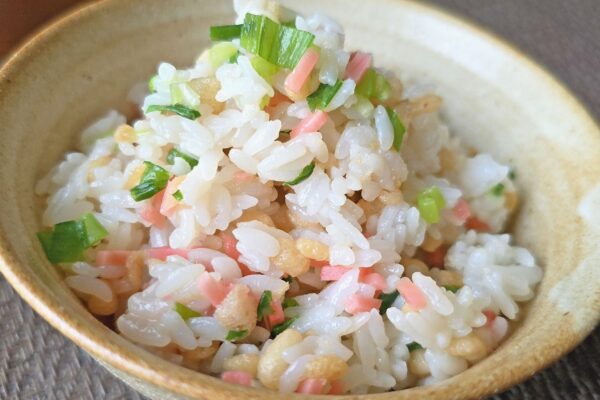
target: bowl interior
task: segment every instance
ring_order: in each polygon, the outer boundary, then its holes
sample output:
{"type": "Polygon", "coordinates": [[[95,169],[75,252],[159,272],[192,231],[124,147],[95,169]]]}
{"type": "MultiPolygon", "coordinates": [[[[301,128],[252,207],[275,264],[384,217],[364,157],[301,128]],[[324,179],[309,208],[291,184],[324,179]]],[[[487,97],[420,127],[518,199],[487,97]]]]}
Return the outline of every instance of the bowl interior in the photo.
{"type": "MultiPolygon", "coordinates": [[[[372,51],[377,64],[395,71],[405,78],[428,83],[445,98],[444,115],[452,129],[465,143],[514,166],[523,201],[513,230],[518,243],[530,247],[546,271],[536,296],[527,307],[515,332],[489,357],[458,376],[437,385],[381,395],[376,397],[401,399],[423,394],[433,398],[458,398],[477,397],[500,390],[527,377],[568,351],[596,326],[600,313],[600,270],[594,267],[600,260],[596,244],[600,238],[600,134],[594,122],[574,98],[541,69],[498,40],[450,16],[415,3],[393,0],[358,2],[305,0],[286,4],[303,12],[318,11],[334,16],[347,30],[347,47],[372,51]]],[[[49,322],[138,389],[157,398],[186,396],[190,398],[278,398],[277,394],[227,385],[217,380],[167,363],[132,345],[93,318],[63,284],[55,269],[47,262],[35,237],[43,205],[34,196],[35,181],[59,160],[64,152],[73,148],[80,130],[109,109],[122,104],[130,87],[149,78],[159,61],[169,61],[180,67],[190,64],[208,42],[208,26],[232,22],[231,3],[215,0],[180,0],[172,3],[159,0],[107,0],[76,13],[45,30],[16,54],[0,73],[0,160],[0,181],[4,183],[4,194],[0,199],[0,252],[2,272],[18,291],[49,322]]]]}

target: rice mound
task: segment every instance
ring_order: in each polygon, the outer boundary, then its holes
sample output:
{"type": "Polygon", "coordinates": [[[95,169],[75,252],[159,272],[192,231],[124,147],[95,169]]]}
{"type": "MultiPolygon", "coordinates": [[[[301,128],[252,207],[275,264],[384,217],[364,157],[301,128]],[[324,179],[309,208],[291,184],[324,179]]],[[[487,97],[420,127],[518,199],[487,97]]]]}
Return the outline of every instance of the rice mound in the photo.
{"type": "MultiPolygon", "coordinates": [[[[42,222],[46,228],[91,213],[107,232],[100,243],[87,249],[82,260],[56,263],[65,275],[65,282],[95,314],[129,340],[165,359],[234,383],[270,388],[285,393],[374,393],[434,383],[457,374],[487,356],[502,341],[519,315],[519,303],[531,299],[543,273],[528,250],[511,244],[511,235],[502,232],[518,201],[513,171],[487,155],[464,148],[440,118],[441,99],[421,84],[404,84],[389,71],[370,68],[386,85],[385,99],[371,100],[359,94],[360,79],[351,69],[370,60],[366,53],[344,51],[344,30],[328,17],[319,14],[292,19],[297,30],[313,33],[319,59],[299,91],[290,90],[290,68],[279,68],[270,80],[261,74],[253,54],[242,47],[238,38],[228,41],[236,55],[215,65],[215,49],[206,50],[189,70],[162,63],[151,83],[151,94],[143,85],[132,89],[129,98],[143,113],[125,116],[113,110],[82,132],[79,152],[69,153],[36,187],[37,194],[48,199],[42,222]],[[142,182],[147,162],[162,168],[170,175],[167,186],[149,198],[135,201],[131,192],[142,182]],[[320,86],[338,83],[339,89],[322,110],[311,110],[306,98],[320,86]],[[173,105],[175,95],[178,103],[200,114],[194,119],[168,109],[153,111],[148,108],[173,105]],[[395,115],[406,130],[397,147],[398,129],[391,114],[395,115]],[[321,117],[316,129],[310,123],[321,117]],[[170,157],[174,148],[181,155],[170,157]]],[[[290,11],[269,0],[234,0],[239,25],[249,13],[282,23],[290,20],[290,11]]]]}

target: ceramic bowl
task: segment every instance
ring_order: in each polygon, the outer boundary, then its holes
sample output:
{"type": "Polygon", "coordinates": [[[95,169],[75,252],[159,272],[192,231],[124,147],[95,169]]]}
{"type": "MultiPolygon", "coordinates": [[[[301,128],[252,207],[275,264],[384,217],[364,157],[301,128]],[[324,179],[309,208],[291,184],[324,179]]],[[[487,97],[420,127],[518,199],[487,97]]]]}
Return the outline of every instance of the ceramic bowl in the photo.
{"type": "MultiPolygon", "coordinates": [[[[600,129],[571,93],[527,57],[485,32],[443,12],[415,3],[396,0],[362,1],[306,0],[287,4],[305,12],[320,10],[337,18],[346,27],[348,47],[372,51],[378,64],[433,85],[445,99],[443,114],[453,130],[468,145],[489,153],[517,168],[517,181],[523,200],[513,228],[517,243],[530,247],[546,272],[533,300],[527,305],[515,330],[493,354],[461,374],[436,385],[377,395],[353,396],[357,399],[452,399],[475,398],[496,392],[527,378],[554,361],[578,344],[597,324],[600,314],[600,143],[600,129]]],[[[0,199],[0,263],[3,274],[21,295],[45,319],[126,382],[153,399],[277,399],[278,393],[229,385],[217,379],[165,362],[120,337],[90,315],[63,283],[54,267],[47,262],[36,238],[42,206],[33,193],[36,180],[72,148],[81,129],[109,109],[122,103],[130,86],[149,77],[160,60],[169,60],[180,66],[188,65],[208,42],[208,26],[232,22],[231,2],[218,0],[128,0],[109,0],[88,6],[56,22],[35,36],[8,61],[0,74],[0,180],[4,192],[0,199]]]]}

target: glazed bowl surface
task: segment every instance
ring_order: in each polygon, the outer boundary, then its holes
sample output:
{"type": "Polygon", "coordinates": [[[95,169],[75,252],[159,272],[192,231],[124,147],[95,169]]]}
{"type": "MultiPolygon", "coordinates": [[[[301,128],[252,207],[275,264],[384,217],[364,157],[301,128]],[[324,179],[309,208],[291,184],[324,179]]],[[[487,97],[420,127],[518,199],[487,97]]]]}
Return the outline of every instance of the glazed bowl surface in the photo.
{"type": "MultiPolygon", "coordinates": [[[[515,167],[523,201],[512,227],[516,242],[531,249],[545,270],[535,298],[527,305],[515,330],[494,353],[468,370],[439,384],[378,395],[347,396],[358,399],[465,399],[490,395],[529,377],[575,347],[596,325],[600,317],[600,198],[600,130],[581,104],[554,78],[522,54],[486,32],[444,12],[405,0],[349,1],[336,0],[285,1],[286,5],[305,13],[318,11],[335,17],[346,29],[348,47],[372,52],[378,65],[396,71],[401,77],[431,84],[434,91],[444,97],[443,115],[455,135],[471,146],[515,167]]],[[[49,322],[124,381],[153,399],[283,399],[278,393],[229,385],[219,380],[166,362],[132,344],[96,320],[67,288],[57,271],[46,259],[36,237],[43,205],[34,195],[35,182],[69,150],[74,149],[79,131],[107,110],[122,105],[129,89],[136,83],[147,79],[160,61],[169,61],[178,66],[189,65],[209,42],[208,26],[229,23],[234,19],[229,0],[179,0],[175,3],[158,0],[108,0],[89,5],[57,21],[36,35],[7,62],[0,72],[0,179],[5,190],[0,199],[0,266],[3,274],[27,302],[49,322]]]]}

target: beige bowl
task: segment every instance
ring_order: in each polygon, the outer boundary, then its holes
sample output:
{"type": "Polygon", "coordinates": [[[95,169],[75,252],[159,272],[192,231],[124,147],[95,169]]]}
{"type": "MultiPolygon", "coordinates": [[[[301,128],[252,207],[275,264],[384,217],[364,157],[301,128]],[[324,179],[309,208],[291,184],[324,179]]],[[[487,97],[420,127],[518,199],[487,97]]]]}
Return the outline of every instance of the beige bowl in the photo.
{"type": "MultiPolygon", "coordinates": [[[[546,271],[535,299],[529,304],[517,329],[491,356],[463,373],[440,384],[374,396],[354,396],[360,399],[473,398],[493,393],[525,379],[569,351],[593,329],[600,316],[600,184],[600,132],[594,122],[573,96],[547,73],[518,52],[483,31],[442,12],[412,2],[385,0],[377,1],[309,0],[293,4],[303,11],[319,10],[334,16],[346,26],[348,46],[373,51],[378,64],[436,85],[437,91],[445,97],[445,115],[454,132],[469,144],[515,166],[524,200],[514,228],[517,242],[531,248],[546,271]]],[[[27,302],[50,323],[129,384],[153,398],[256,399],[282,398],[277,393],[239,387],[168,363],[133,345],[93,318],[64,285],[55,269],[45,258],[35,238],[41,207],[33,192],[36,180],[73,145],[82,127],[122,101],[131,85],[147,78],[160,60],[171,60],[180,65],[188,65],[208,42],[208,26],[233,20],[229,1],[108,0],[83,9],[57,22],[33,38],[5,66],[0,74],[0,181],[4,187],[0,202],[0,261],[3,274],[27,302]]]]}

